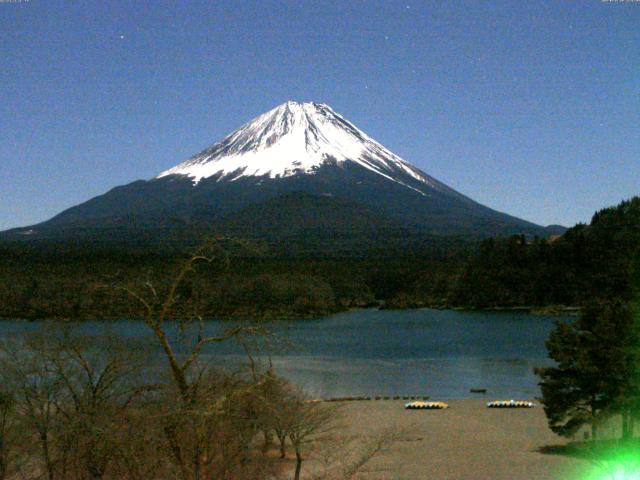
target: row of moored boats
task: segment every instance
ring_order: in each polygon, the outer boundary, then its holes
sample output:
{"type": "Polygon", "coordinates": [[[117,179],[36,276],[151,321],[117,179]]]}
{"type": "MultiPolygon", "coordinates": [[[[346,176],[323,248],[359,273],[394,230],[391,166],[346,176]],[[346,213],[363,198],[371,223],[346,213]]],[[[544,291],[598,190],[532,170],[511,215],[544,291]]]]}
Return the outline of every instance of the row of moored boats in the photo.
{"type": "MultiPolygon", "coordinates": [[[[522,400],[512,400],[497,400],[486,403],[488,408],[532,408],[535,406],[533,402],[522,400]]],[[[405,404],[405,409],[445,409],[450,407],[447,403],[439,401],[416,401],[405,404]]]]}

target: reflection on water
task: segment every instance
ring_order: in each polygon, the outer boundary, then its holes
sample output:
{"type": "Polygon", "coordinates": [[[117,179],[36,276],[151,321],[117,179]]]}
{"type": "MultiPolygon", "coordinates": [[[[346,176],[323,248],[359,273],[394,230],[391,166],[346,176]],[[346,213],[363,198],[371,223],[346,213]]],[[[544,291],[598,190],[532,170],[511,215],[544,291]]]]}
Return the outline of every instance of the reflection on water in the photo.
{"type": "MultiPolygon", "coordinates": [[[[270,359],[276,371],[305,389],[312,396],[324,397],[356,395],[429,395],[434,398],[456,398],[483,397],[469,392],[470,388],[486,388],[489,397],[530,398],[540,395],[533,367],[549,364],[544,343],[553,325],[554,318],[515,313],[479,313],[422,309],[418,310],[392,311],[363,310],[345,313],[323,319],[279,322],[266,324],[270,334],[268,342],[259,341],[260,360],[265,363],[270,359]]],[[[89,334],[107,330],[127,337],[142,338],[148,334],[146,327],[139,321],[86,322],[80,327],[89,334]]],[[[228,342],[205,348],[206,358],[217,364],[229,365],[246,362],[237,343],[228,342]]],[[[0,321],[0,335],[36,330],[42,326],[38,322],[0,321]]],[[[217,333],[229,326],[228,322],[207,322],[207,334],[217,333]]],[[[174,338],[180,334],[174,323],[171,327],[174,338]]]]}

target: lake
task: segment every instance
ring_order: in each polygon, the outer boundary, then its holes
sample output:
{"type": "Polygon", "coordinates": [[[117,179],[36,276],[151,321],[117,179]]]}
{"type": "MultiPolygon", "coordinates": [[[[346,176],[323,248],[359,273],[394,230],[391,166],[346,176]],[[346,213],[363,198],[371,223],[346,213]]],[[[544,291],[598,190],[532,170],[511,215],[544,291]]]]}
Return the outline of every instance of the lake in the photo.
{"type": "MultiPolygon", "coordinates": [[[[540,394],[533,368],[550,364],[544,344],[556,318],[509,312],[470,312],[443,310],[420,309],[416,310],[357,310],[315,320],[281,321],[266,324],[270,334],[268,343],[260,341],[258,358],[264,361],[270,358],[276,372],[293,381],[314,397],[362,396],[427,395],[438,399],[483,398],[482,394],[470,394],[470,388],[487,388],[486,398],[534,398],[540,394]]],[[[81,323],[81,331],[95,333],[109,330],[125,337],[141,339],[147,334],[146,326],[140,321],[125,320],[116,322],[92,321],[81,323]]],[[[247,361],[236,341],[208,347],[204,352],[207,358],[219,364],[227,365],[247,361]]],[[[42,322],[0,321],[0,335],[9,335],[42,328],[42,322]]],[[[220,332],[229,322],[210,321],[206,323],[208,333],[220,332]]],[[[172,337],[180,335],[176,323],[171,324],[172,337]]]]}

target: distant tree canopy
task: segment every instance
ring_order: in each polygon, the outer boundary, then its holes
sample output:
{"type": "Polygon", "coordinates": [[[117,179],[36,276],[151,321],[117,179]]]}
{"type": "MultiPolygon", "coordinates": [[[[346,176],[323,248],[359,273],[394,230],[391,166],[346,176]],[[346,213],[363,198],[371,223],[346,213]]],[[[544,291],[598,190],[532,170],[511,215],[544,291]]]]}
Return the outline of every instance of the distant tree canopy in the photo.
{"type": "Polygon", "coordinates": [[[541,306],[558,304],[571,305],[581,305],[596,298],[617,298],[628,302],[633,298],[640,257],[640,196],[595,213],[589,225],[578,225],[570,229],[561,237],[551,242],[545,239],[529,240],[521,236],[484,240],[480,246],[477,255],[473,256],[462,270],[458,279],[453,283],[449,304],[477,308],[530,305],[541,306]]]}
{"type": "MultiPolygon", "coordinates": [[[[453,237],[431,238],[422,245],[402,250],[391,244],[388,249],[355,250],[348,255],[341,251],[334,256],[313,256],[313,249],[297,254],[265,248],[236,254],[231,268],[226,270],[215,267],[199,268],[183,292],[190,301],[177,306],[177,312],[197,301],[203,315],[212,317],[293,318],[321,316],[356,307],[380,306],[385,308],[448,307],[480,308],[565,305],[579,306],[592,299],[616,297],[628,301],[633,297],[640,274],[640,198],[636,198],[597,212],[589,225],[577,225],[553,240],[520,236],[485,239],[453,237]]],[[[119,318],[136,315],[130,299],[106,294],[95,289],[95,285],[119,281],[138,282],[151,279],[159,285],[165,284],[170,273],[189,253],[175,248],[153,249],[139,247],[120,249],[112,246],[45,242],[41,244],[19,243],[0,245],[0,318],[119,318]]]]}
{"type": "MultiPolygon", "coordinates": [[[[272,252],[237,255],[227,269],[212,265],[199,265],[194,274],[181,288],[181,299],[175,307],[175,314],[189,313],[196,304],[203,316],[225,318],[302,318],[326,315],[351,308],[384,305],[406,307],[445,304],[450,282],[473,248],[471,243],[461,243],[446,255],[426,253],[422,256],[324,258],[279,256],[272,252]]],[[[185,252],[131,252],[115,250],[94,250],[87,246],[68,248],[61,246],[0,246],[0,317],[37,319],[46,318],[67,318],[82,319],[138,317],[135,304],[128,297],[96,287],[117,281],[134,284],[151,280],[160,288],[168,284],[172,273],[186,257],[185,252]]]]}

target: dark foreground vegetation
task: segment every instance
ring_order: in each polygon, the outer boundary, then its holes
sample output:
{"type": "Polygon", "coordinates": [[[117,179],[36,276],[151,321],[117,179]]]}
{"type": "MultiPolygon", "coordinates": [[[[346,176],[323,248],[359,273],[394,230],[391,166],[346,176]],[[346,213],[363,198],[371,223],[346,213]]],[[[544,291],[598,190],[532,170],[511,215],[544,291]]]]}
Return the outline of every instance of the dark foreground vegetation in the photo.
{"type": "MultiPolygon", "coordinates": [[[[2,392],[0,396],[0,478],[57,479],[151,479],[155,478],[212,479],[266,478],[277,473],[277,463],[261,453],[261,448],[272,450],[272,439],[280,428],[278,412],[287,411],[292,423],[316,414],[315,405],[304,403],[303,396],[267,371],[253,377],[221,371],[194,363],[186,373],[186,390],[156,357],[156,368],[151,367],[140,346],[123,343],[122,338],[97,337],[89,338],[58,329],[48,334],[5,341],[2,346],[2,392]]],[[[297,429],[286,424],[285,435],[295,434],[297,429]]],[[[324,419],[318,410],[318,421],[324,419]]]]}
{"type": "MultiPolygon", "coordinates": [[[[183,318],[179,335],[171,334],[166,328],[166,320],[174,315],[181,290],[197,263],[215,264],[221,258],[207,248],[183,263],[167,287],[148,283],[133,288],[121,283],[114,286],[139,305],[149,335],[138,342],[130,342],[121,336],[82,336],[70,325],[52,324],[37,334],[3,339],[0,345],[0,480],[17,478],[57,480],[114,479],[140,480],[161,479],[202,480],[299,479],[307,453],[321,449],[315,445],[329,435],[336,421],[335,406],[307,400],[301,392],[281,378],[267,365],[262,367],[254,361],[255,348],[268,334],[260,328],[248,325],[235,325],[215,336],[205,336],[204,322],[197,314],[183,318]],[[203,360],[201,353],[205,347],[229,341],[239,342],[247,353],[247,367],[236,371],[217,368],[203,360]]],[[[343,462],[329,461],[321,471],[315,472],[315,478],[352,478],[369,458],[377,452],[382,440],[375,439],[372,447],[363,445],[360,453],[343,462]]]]}
{"type": "MultiPolygon", "coordinates": [[[[229,245],[230,264],[201,265],[183,286],[177,314],[185,314],[196,308],[203,316],[227,318],[299,318],[325,315],[349,309],[366,307],[407,308],[426,306],[439,308],[458,307],[471,309],[525,307],[542,309],[556,305],[579,306],[596,296],[631,297],[630,277],[634,264],[638,263],[640,238],[640,197],[597,212],[589,225],[577,225],[560,237],[546,239],[517,236],[484,240],[457,238],[432,239],[403,253],[400,249],[342,252],[338,255],[312,256],[309,250],[294,253],[276,244],[258,248],[260,241],[229,245]]],[[[178,267],[191,253],[174,247],[146,249],[112,245],[39,243],[19,242],[0,245],[0,317],[36,319],[49,318],[119,318],[140,316],[138,307],[129,296],[102,288],[115,282],[136,285],[149,281],[167,286],[178,267]]]]}

